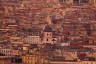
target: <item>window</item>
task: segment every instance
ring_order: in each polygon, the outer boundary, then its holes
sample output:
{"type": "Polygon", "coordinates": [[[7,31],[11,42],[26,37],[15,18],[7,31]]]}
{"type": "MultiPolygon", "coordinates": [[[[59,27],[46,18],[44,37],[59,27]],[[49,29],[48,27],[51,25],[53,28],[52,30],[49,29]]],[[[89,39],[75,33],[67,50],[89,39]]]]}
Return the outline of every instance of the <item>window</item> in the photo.
{"type": "Polygon", "coordinates": [[[59,0],[59,2],[63,3],[64,2],[66,1],[64,0],[59,0]]]}
{"type": "Polygon", "coordinates": [[[88,3],[90,1],[88,0],[82,0],[79,2],[84,3],[88,3]]]}
{"type": "Polygon", "coordinates": [[[49,35],[48,33],[47,36],[49,35]]]}
{"type": "Polygon", "coordinates": [[[48,42],[48,39],[47,40],[48,42]]]}
{"type": "Polygon", "coordinates": [[[74,0],[74,3],[79,3],[81,1],[79,0],[74,0]]]}
{"type": "Polygon", "coordinates": [[[89,3],[89,0],[74,0],[74,3],[89,3]]]}

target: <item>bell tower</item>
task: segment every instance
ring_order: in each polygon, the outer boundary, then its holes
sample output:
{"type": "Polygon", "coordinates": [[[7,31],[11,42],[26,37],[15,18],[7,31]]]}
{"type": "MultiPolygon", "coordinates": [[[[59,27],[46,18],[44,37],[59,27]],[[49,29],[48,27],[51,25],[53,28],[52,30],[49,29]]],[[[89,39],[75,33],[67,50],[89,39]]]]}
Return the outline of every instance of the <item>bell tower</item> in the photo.
{"type": "Polygon", "coordinates": [[[50,26],[46,26],[43,34],[43,43],[52,43],[52,28],[50,26]]]}

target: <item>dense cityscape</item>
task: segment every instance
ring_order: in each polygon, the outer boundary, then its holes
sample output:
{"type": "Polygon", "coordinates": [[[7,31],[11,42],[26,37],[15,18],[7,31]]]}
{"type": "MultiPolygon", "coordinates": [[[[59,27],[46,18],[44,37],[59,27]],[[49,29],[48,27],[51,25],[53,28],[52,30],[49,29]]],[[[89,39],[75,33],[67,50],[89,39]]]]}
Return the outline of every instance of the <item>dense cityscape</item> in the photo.
{"type": "Polygon", "coordinates": [[[96,64],[96,0],[4,0],[0,0],[0,64],[96,64]]]}

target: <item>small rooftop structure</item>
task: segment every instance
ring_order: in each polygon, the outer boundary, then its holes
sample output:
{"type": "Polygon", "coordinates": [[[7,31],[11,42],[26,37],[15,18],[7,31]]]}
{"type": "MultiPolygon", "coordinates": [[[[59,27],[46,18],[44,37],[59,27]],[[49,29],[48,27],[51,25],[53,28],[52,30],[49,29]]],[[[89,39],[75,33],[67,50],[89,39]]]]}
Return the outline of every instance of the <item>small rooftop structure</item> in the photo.
{"type": "Polygon", "coordinates": [[[52,32],[53,31],[51,27],[50,26],[46,26],[44,30],[44,32],[52,32]]]}

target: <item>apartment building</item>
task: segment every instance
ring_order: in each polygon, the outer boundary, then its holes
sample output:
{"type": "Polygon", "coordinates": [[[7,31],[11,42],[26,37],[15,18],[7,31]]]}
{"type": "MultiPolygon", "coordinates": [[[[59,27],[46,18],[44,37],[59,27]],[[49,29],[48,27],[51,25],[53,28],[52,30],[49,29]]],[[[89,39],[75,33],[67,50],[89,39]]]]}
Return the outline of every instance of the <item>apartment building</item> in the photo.
{"type": "Polygon", "coordinates": [[[23,43],[30,44],[42,44],[41,41],[41,40],[40,36],[29,36],[25,37],[23,41],[25,42],[23,43]]]}
{"type": "Polygon", "coordinates": [[[60,61],[53,61],[55,62],[50,62],[50,64],[96,64],[96,61],[86,61],[74,62],[63,61],[59,62],[60,61]]]}
{"type": "Polygon", "coordinates": [[[5,49],[0,49],[0,53],[5,54],[7,56],[15,56],[20,54],[20,52],[21,51],[17,50],[5,49]]]}
{"type": "Polygon", "coordinates": [[[24,55],[26,56],[22,56],[23,64],[39,64],[37,63],[41,64],[43,61],[43,60],[40,56],[36,55],[24,55]]]}
{"type": "Polygon", "coordinates": [[[23,44],[23,38],[22,37],[12,36],[14,37],[10,37],[10,42],[13,44],[23,44]]]}

